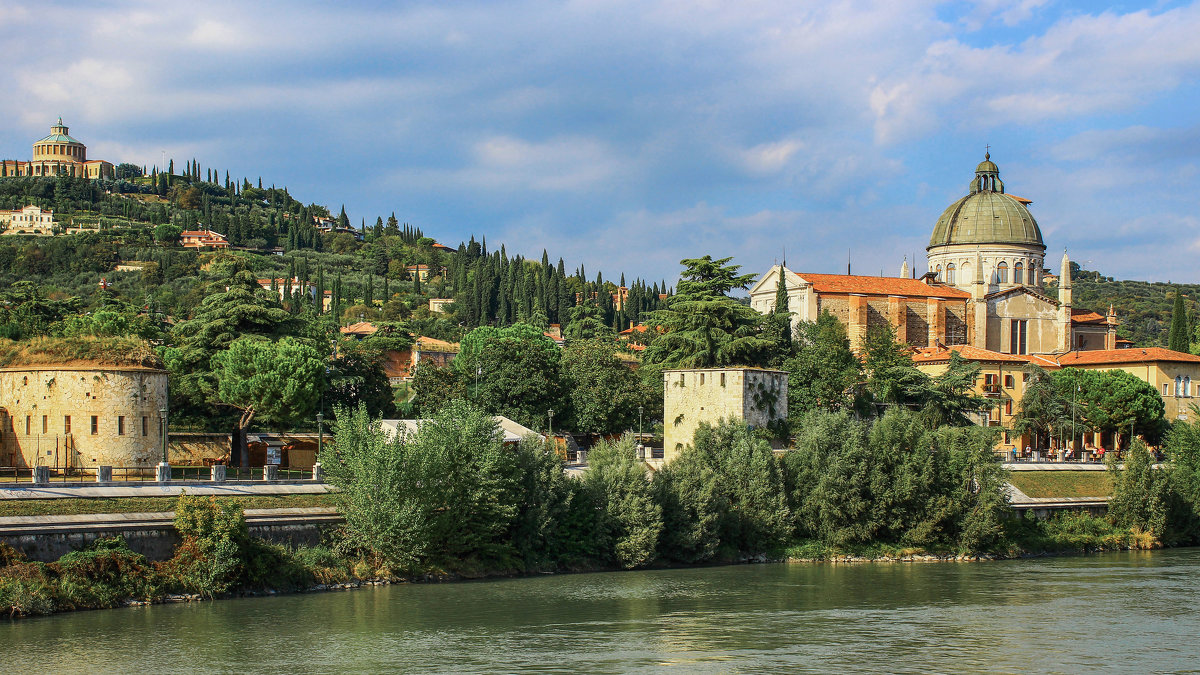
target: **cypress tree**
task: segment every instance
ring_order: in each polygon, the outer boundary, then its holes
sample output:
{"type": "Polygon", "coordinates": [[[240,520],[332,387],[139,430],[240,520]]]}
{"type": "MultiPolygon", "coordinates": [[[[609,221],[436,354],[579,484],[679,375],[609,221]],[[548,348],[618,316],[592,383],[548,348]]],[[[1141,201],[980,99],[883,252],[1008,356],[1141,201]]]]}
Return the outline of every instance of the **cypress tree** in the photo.
{"type": "Polygon", "coordinates": [[[784,344],[790,344],[792,340],[790,307],[783,267],[781,267],[777,286],[775,305],[773,314],[780,319],[781,338],[784,344]]]}
{"type": "Polygon", "coordinates": [[[1188,353],[1190,348],[1190,337],[1187,330],[1187,317],[1181,291],[1177,288],[1175,292],[1175,297],[1169,333],[1169,349],[1180,352],[1188,353]]]}

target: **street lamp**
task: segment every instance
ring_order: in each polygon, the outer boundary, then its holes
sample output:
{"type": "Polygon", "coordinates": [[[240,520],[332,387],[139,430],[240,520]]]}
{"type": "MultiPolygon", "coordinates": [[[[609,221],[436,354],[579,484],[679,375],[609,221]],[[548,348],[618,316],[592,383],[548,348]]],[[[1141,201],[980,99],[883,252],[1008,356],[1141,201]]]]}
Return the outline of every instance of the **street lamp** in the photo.
{"type": "Polygon", "coordinates": [[[318,424],[318,432],[319,436],[318,445],[318,462],[323,450],[323,412],[317,412],[316,417],[318,424]]]}
{"type": "Polygon", "coordinates": [[[639,442],[641,442],[643,431],[643,414],[644,406],[640,405],[638,409],[639,411],[639,433],[638,431],[639,442]]]}
{"type": "Polygon", "coordinates": [[[554,413],[553,409],[548,409],[547,413],[548,417],[548,435],[553,436],[552,425],[554,413]]]}
{"type": "Polygon", "coordinates": [[[165,406],[159,410],[161,431],[162,433],[161,442],[162,458],[162,462],[164,465],[168,464],[168,432],[167,428],[168,410],[165,406]]]}

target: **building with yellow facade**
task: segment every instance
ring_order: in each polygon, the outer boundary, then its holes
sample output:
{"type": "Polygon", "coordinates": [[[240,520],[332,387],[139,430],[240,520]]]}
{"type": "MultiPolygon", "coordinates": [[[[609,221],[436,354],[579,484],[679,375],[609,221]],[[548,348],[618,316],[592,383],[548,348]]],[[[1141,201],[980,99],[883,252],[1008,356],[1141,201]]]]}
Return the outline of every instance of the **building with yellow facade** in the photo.
{"type": "Polygon", "coordinates": [[[28,161],[12,160],[0,160],[0,177],[19,176],[55,176],[64,175],[94,179],[115,177],[114,165],[104,160],[88,159],[86,145],[69,135],[69,130],[60,117],[55,125],[51,125],[51,134],[33,143],[32,159],[28,161]]]}

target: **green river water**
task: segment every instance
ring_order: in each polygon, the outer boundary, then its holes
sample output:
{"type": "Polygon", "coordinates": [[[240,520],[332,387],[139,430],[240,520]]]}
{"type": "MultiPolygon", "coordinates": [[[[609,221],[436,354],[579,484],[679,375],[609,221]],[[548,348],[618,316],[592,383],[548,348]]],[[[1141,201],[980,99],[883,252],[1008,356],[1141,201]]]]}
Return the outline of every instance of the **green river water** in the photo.
{"type": "Polygon", "coordinates": [[[961,672],[1200,672],[1200,548],[1028,560],[972,563],[780,564],[551,576],[462,583],[398,585],[348,591],[83,612],[0,624],[0,673],[120,672],[125,673],[227,673],[534,672],[961,672]]]}

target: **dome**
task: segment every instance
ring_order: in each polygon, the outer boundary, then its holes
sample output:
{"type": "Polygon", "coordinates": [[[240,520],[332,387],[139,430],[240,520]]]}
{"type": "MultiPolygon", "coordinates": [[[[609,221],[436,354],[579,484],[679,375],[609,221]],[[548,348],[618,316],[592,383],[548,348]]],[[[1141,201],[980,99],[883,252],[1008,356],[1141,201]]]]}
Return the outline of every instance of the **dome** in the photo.
{"type": "Polygon", "coordinates": [[[975,179],[971,183],[970,194],[956,201],[943,212],[934,228],[929,247],[957,244],[1007,244],[1030,245],[1045,249],[1039,226],[1025,204],[1004,192],[1004,184],[999,178],[999,170],[988,154],[977,167],[975,179]]]}

